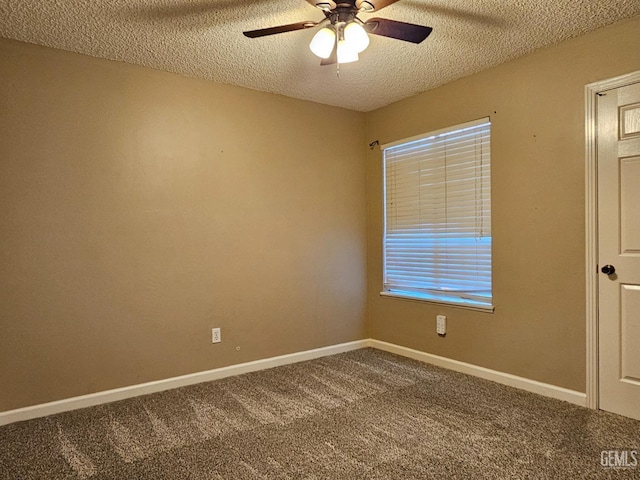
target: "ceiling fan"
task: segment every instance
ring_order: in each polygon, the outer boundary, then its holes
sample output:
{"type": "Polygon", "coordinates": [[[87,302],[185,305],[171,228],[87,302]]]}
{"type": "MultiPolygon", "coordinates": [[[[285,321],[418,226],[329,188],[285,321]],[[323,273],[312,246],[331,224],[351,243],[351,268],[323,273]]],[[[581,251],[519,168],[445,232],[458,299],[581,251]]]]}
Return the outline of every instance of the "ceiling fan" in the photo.
{"type": "Polygon", "coordinates": [[[372,18],[364,22],[357,17],[358,13],[370,13],[381,9],[399,0],[307,0],[307,2],[323,11],[325,18],[319,22],[307,21],[243,32],[246,37],[253,38],[322,26],[315,35],[310,44],[310,48],[313,53],[322,59],[321,65],[327,65],[353,62],[358,60],[358,54],[365,50],[370,42],[367,34],[373,34],[418,44],[428,37],[433,28],[424,26],[381,18],[372,18]]]}

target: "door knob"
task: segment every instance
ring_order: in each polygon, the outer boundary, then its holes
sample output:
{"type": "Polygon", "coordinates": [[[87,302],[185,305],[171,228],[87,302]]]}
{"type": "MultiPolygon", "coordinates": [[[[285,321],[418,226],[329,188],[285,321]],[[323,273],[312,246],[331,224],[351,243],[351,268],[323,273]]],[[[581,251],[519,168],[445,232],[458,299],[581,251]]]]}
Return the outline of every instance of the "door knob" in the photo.
{"type": "Polygon", "coordinates": [[[601,268],[602,273],[606,274],[607,275],[611,275],[615,273],[615,267],[612,265],[606,265],[601,268]]]}

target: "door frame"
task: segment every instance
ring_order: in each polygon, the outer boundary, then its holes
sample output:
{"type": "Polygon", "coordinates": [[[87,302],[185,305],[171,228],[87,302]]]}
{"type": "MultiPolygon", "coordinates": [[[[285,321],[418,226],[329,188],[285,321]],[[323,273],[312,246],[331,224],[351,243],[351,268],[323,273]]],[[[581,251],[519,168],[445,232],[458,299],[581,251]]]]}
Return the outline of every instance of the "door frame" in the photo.
{"type": "Polygon", "coordinates": [[[597,158],[597,98],[599,93],[640,82],[640,70],[619,76],[585,85],[585,198],[586,260],[585,264],[586,272],[586,407],[598,410],[599,405],[598,362],[598,247],[597,158]]]}

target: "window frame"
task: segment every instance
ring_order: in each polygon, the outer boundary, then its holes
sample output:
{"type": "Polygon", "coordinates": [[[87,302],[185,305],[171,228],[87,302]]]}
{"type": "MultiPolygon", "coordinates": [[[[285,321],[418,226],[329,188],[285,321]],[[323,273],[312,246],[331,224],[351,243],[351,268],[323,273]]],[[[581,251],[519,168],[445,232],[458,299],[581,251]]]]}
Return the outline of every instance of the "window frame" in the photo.
{"type": "MultiPolygon", "coordinates": [[[[383,283],[380,295],[384,297],[442,305],[491,313],[495,310],[493,293],[493,235],[488,236],[491,240],[490,259],[491,293],[486,302],[472,299],[466,299],[458,295],[448,295],[442,292],[437,293],[413,291],[409,288],[405,290],[398,288],[389,288],[385,285],[387,264],[387,202],[387,167],[386,150],[393,147],[403,145],[462,130],[489,124],[488,142],[491,146],[491,117],[485,117],[476,120],[448,127],[388,143],[380,146],[382,156],[383,220],[382,243],[382,277],[383,283]]],[[[491,184],[491,157],[490,148],[489,153],[489,184],[491,184]]],[[[491,194],[489,193],[489,204],[490,220],[492,211],[491,200],[491,194]]]]}

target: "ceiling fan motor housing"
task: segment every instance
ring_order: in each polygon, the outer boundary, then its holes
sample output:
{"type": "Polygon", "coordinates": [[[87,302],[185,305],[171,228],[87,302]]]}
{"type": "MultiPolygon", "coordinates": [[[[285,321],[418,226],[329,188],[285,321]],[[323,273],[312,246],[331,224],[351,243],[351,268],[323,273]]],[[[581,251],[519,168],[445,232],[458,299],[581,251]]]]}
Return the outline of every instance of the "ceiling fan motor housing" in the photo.
{"type": "Polygon", "coordinates": [[[343,7],[339,5],[336,9],[331,12],[325,12],[330,21],[332,25],[342,24],[346,24],[351,22],[355,19],[358,12],[352,7],[343,7]]]}

